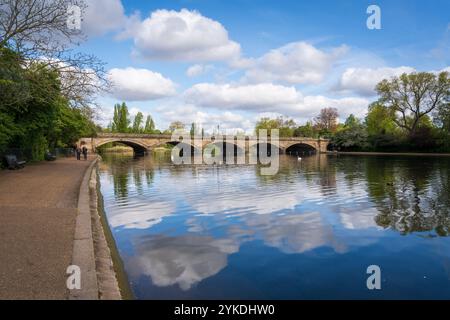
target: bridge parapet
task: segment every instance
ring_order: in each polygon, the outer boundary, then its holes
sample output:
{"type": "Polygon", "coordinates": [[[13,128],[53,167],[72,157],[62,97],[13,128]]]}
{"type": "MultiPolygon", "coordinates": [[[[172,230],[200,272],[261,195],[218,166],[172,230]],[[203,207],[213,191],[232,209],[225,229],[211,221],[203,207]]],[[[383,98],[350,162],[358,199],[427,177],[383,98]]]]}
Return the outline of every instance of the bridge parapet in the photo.
{"type": "MultiPolygon", "coordinates": [[[[168,143],[178,142],[173,140],[171,135],[157,134],[144,134],[122,133],[99,133],[96,137],[80,139],[79,143],[84,142],[88,148],[94,151],[101,145],[112,142],[121,142],[129,145],[136,149],[141,149],[147,151],[156,146],[168,143]]],[[[295,145],[307,145],[320,152],[326,152],[330,139],[319,139],[304,137],[279,137],[279,146],[282,152],[295,145]]],[[[245,136],[245,140],[248,148],[255,145],[259,142],[258,141],[256,136],[245,136]]],[[[214,142],[215,136],[211,135],[206,135],[202,142],[202,147],[214,142]]],[[[241,136],[235,136],[232,140],[241,139],[241,136]]]]}
{"type": "MultiPolygon", "coordinates": [[[[162,134],[150,134],[128,133],[99,133],[94,138],[133,138],[166,139],[172,139],[172,135],[162,134]]],[[[329,139],[320,138],[302,137],[279,137],[279,141],[297,141],[301,140],[304,141],[315,141],[319,140],[324,141],[329,141],[329,139]]],[[[250,135],[246,135],[244,140],[253,140],[257,139],[257,136],[250,135]]],[[[208,139],[216,137],[213,135],[205,135],[204,137],[208,139]]],[[[234,136],[234,138],[241,138],[241,136],[234,136]]],[[[90,137],[85,139],[91,139],[90,137]]]]}

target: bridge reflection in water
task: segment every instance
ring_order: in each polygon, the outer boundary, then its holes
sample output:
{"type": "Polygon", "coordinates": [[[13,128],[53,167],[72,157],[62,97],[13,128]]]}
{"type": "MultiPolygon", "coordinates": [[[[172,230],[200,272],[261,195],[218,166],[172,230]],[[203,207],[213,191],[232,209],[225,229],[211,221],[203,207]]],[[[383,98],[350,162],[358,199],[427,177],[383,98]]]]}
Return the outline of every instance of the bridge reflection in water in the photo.
{"type": "Polygon", "coordinates": [[[280,156],[280,170],[275,176],[262,176],[257,165],[241,165],[219,166],[196,165],[174,166],[164,154],[144,157],[106,155],[100,165],[100,182],[108,220],[133,291],[137,298],[273,299],[350,298],[362,299],[383,298],[450,298],[449,264],[450,258],[450,158],[359,156],[339,156],[320,154],[297,161],[297,157],[280,156]],[[367,267],[373,264],[380,265],[384,281],[380,292],[366,289],[367,267]]]}

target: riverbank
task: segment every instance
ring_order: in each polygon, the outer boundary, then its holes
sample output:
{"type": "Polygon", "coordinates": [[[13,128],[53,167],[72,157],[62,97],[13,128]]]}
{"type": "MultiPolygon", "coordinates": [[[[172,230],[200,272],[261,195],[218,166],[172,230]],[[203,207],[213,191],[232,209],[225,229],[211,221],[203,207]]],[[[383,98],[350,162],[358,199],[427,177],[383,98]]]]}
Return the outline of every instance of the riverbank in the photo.
{"type": "MultiPolygon", "coordinates": [[[[124,146],[116,146],[108,148],[103,148],[101,151],[102,154],[116,154],[114,153],[123,154],[133,154],[134,152],[133,148],[124,146]]],[[[152,148],[152,152],[169,152],[174,148],[167,146],[159,146],[161,147],[156,147],[152,148]]]]}
{"type": "Polygon", "coordinates": [[[97,299],[108,300],[117,300],[121,299],[121,295],[112,260],[112,256],[105,235],[104,229],[109,226],[102,224],[101,219],[102,213],[99,209],[99,201],[97,183],[97,157],[91,164],[85,174],[80,187],[80,191],[78,201],[78,213],[76,222],[73,251],[72,265],[80,267],[84,281],[80,289],[71,289],[69,295],[69,299],[74,300],[93,300],[97,299]]]}
{"type": "Polygon", "coordinates": [[[335,155],[363,155],[384,156],[421,156],[440,157],[450,157],[450,153],[425,153],[403,152],[352,152],[341,152],[327,151],[326,154],[335,155]]]}
{"type": "Polygon", "coordinates": [[[133,151],[134,153],[133,148],[125,146],[113,146],[115,147],[111,147],[102,149],[102,152],[105,153],[126,153],[124,154],[131,153],[132,155],[133,151]]]}
{"type": "MultiPolygon", "coordinates": [[[[102,297],[100,281],[106,279],[100,271],[112,269],[107,250],[100,251],[95,244],[98,234],[103,234],[103,230],[96,227],[93,211],[97,207],[92,205],[96,200],[96,187],[92,180],[97,156],[90,156],[88,161],[78,161],[73,158],[58,159],[54,162],[41,162],[29,165],[19,171],[0,171],[0,262],[0,299],[97,299],[102,297]],[[68,290],[66,285],[67,275],[67,267],[76,263],[81,269],[81,290],[68,290]],[[99,261],[103,261],[103,266],[99,269],[99,261]]],[[[109,281],[107,288],[109,293],[118,291],[117,282],[109,281]]],[[[107,298],[121,298],[116,296],[107,295],[107,298]]]]}

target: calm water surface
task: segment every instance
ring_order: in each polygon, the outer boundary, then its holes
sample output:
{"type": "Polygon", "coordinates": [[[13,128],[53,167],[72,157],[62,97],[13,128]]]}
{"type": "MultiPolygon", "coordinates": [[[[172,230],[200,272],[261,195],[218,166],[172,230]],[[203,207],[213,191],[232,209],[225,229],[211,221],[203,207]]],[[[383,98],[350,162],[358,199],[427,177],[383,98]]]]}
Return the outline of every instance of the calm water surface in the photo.
{"type": "Polygon", "coordinates": [[[105,156],[100,165],[100,181],[107,217],[133,293],[137,299],[330,299],[425,298],[450,299],[450,158],[415,157],[311,156],[298,163],[297,157],[281,156],[280,172],[275,176],[260,176],[260,168],[254,165],[204,166],[174,166],[167,157],[150,156],[135,159],[131,156],[105,156]],[[366,286],[368,265],[379,265],[382,273],[382,290],[369,291],[366,286]]]}

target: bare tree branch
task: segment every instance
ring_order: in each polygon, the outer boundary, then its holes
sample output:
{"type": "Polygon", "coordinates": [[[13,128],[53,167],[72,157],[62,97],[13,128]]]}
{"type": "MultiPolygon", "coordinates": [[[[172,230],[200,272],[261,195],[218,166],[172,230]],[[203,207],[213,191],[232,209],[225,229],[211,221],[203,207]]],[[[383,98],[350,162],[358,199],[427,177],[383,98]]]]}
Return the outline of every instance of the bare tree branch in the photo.
{"type": "Polygon", "coordinates": [[[83,13],[87,6],[84,0],[0,0],[0,48],[8,48],[20,54],[27,64],[39,63],[41,67],[52,68],[60,73],[62,94],[76,107],[82,106],[86,107],[92,104],[95,94],[109,87],[105,69],[105,64],[92,55],[75,52],[73,48],[86,39],[80,30],[72,29],[68,27],[69,14],[68,9],[77,5],[83,13]]]}

